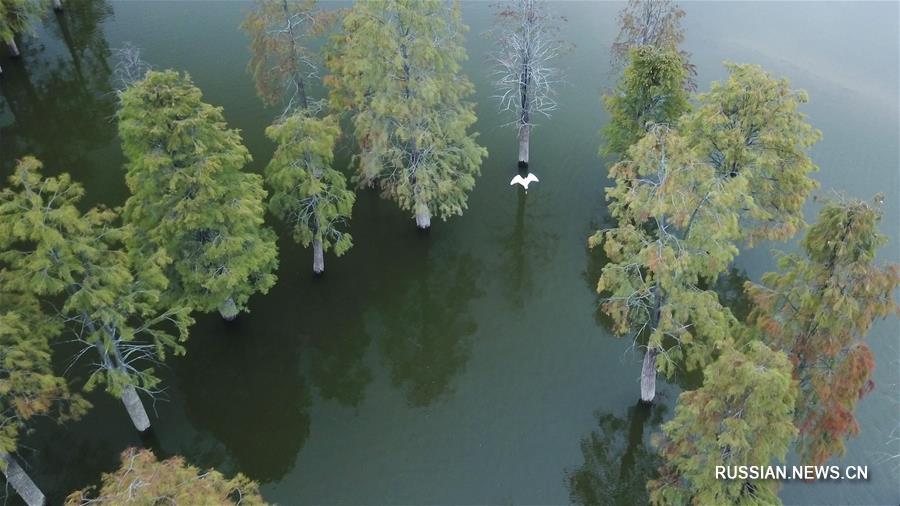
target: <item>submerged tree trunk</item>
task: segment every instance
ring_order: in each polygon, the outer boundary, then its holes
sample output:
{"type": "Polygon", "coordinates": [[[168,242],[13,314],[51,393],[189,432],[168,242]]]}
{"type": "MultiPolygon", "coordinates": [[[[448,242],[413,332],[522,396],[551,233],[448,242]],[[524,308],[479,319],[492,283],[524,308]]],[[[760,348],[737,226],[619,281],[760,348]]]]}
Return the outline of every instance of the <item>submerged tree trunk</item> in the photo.
{"type": "Polygon", "coordinates": [[[140,432],[144,432],[150,428],[150,423],[148,415],[136,390],[133,386],[129,385],[124,388],[121,398],[136,429],[140,432]]]}
{"type": "Polygon", "coordinates": [[[419,229],[426,230],[430,228],[431,224],[431,218],[430,214],[427,210],[423,212],[417,212],[415,216],[416,225],[419,229]]]}
{"type": "Polygon", "coordinates": [[[323,245],[320,239],[317,238],[313,240],[313,270],[314,274],[319,275],[324,272],[324,258],[323,245]]]}
{"type": "Polygon", "coordinates": [[[229,296],[229,298],[219,305],[218,310],[222,318],[227,321],[231,321],[235,319],[238,315],[239,311],[233,298],[229,296]]]}
{"type": "Polygon", "coordinates": [[[20,52],[18,47],[14,39],[15,38],[10,38],[7,42],[10,54],[13,57],[19,57],[21,53],[20,52]]]}
{"type": "Polygon", "coordinates": [[[417,227],[422,230],[428,230],[431,225],[431,215],[430,211],[425,203],[417,199],[415,210],[415,219],[417,227]]]}
{"type": "Polygon", "coordinates": [[[28,506],[43,506],[46,502],[45,496],[24,470],[11,455],[4,453],[0,453],[0,459],[3,463],[3,472],[7,481],[28,506]]]}
{"type": "Polygon", "coordinates": [[[530,125],[526,125],[520,126],[518,138],[519,143],[518,158],[518,167],[523,169],[528,168],[529,162],[530,134],[530,125]]]}
{"type": "Polygon", "coordinates": [[[641,374],[641,402],[648,404],[652,403],[655,397],[656,387],[656,379],[657,375],[656,360],[659,350],[653,347],[648,348],[644,356],[641,374]]]}

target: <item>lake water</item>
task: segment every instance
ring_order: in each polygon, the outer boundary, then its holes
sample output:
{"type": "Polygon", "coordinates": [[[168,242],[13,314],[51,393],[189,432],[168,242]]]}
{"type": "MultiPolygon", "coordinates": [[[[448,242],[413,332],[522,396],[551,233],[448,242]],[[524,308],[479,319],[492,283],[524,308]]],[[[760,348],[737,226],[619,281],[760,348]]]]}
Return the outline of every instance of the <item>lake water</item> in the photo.
{"type": "MultiPolygon", "coordinates": [[[[143,440],[136,435],[121,404],[101,391],[89,396],[95,408],[79,422],[60,427],[44,422],[24,441],[31,474],[54,502],[117,466],[118,453],[130,445],[149,445],[162,457],[179,453],[196,465],[245,474],[261,483],[265,499],[283,504],[463,504],[564,503],[639,504],[646,501],[644,483],[656,465],[649,438],[672,413],[679,386],[661,381],[660,402],[650,410],[636,406],[640,357],[629,341],[613,338],[598,313],[594,285],[603,260],[586,249],[586,237],[607,218],[603,196],[607,170],[596,154],[606,116],[598,97],[610,86],[609,51],[620,3],[552,3],[553,9],[569,18],[561,34],[575,46],[560,62],[568,81],[559,91],[559,111],[536,128],[531,148],[532,170],[542,179],[525,198],[507,185],[517,161],[515,132],[501,126],[485,58],[491,9],[486,2],[464,3],[469,59],[464,69],[476,87],[479,140],[490,151],[464,217],[436,223],[428,236],[417,235],[410,217],[369,190],[361,192],[352,217],[353,249],[342,259],[327,257],[327,276],[311,278],[311,252],[295,245],[279,224],[279,283],[269,294],[251,299],[252,313],[227,326],[216,315],[198,316],[185,357],[172,360],[163,372],[167,398],[155,404],[154,433],[143,440]]],[[[187,70],[210,103],[223,106],[230,125],[239,129],[255,160],[248,169],[261,172],[274,148],[262,133],[275,114],[260,104],[247,71],[248,41],[238,28],[249,3],[65,0],[69,9],[46,20],[35,37],[22,44],[24,58],[15,62],[0,54],[0,170],[4,182],[17,157],[33,153],[45,162],[48,174],[66,170],[87,187],[87,204],[122,205],[126,196],[110,81],[111,49],[132,41],[155,67],[187,70]]],[[[812,101],[803,109],[824,137],[813,149],[822,195],[836,190],[867,199],[877,192],[886,192],[883,261],[900,261],[900,155],[898,151],[898,3],[702,3],[685,3],[686,49],[692,52],[701,91],[725,75],[722,60],[758,63],[809,92],[812,101]]],[[[868,337],[877,355],[876,389],[858,408],[862,431],[837,464],[869,465],[868,482],[787,483],[780,495],[789,504],[899,504],[900,467],[883,459],[900,448],[890,435],[900,420],[898,319],[878,323],[868,337]]],[[[736,273],[723,281],[723,292],[772,268],[771,248],[792,248],[792,244],[764,244],[739,256],[736,273]]],[[[347,165],[351,149],[344,145],[337,160],[347,165]]],[[[71,379],[83,382],[85,372],[76,368],[71,379]]]]}

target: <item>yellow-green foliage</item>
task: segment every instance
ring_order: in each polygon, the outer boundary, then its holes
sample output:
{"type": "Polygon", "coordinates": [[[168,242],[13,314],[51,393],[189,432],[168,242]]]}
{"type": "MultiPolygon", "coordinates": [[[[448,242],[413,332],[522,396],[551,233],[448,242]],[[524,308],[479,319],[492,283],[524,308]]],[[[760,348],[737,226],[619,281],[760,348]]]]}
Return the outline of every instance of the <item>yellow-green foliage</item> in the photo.
{"type": "Polygon", "coordinates": [[[460,64],[466,57],[463,40],[466,29],[462,23],[458,6],[447,7],[443,2],[415,0],[374,0],[356,3],[343,19],[343,33],[333,41],[325,63],[332,74],[325,78],[331,89],[331,104],[337,111],[350,108],[360,153],[356,158],[358,183],[365,186],[377,186],[403,209],[413,213],[444,218],[462,213],[486,152],[466,130],[476,122],[473,104],[463,100],[473,92],[473,85],[461,72],[460,64]]]}
{"type": "Polygon", "coordinates": [[[33,31],[37,23],[47,10],[48,2],[41,0],[0,0],[0,40],[8,43],[17,35],[25,33],[29,33],[33,31]]]}
{"type": "Polygon", "coordinates": [[[735,242],[740,237],[739,210],[744,202],[745,179],[740,176],[725,182],[715,176],[713,167],[699,161],[679,133],[663,126],[656,126],[627,152],[627,159],[609,169],[617,184],[607,190],[610,211],[619,223],[616,227],[598,232],[588,241],[591,246],[602,245],[609,259],[598,282],[597,291],[605,296],[602,308],[613,320],[615,333],[645,339],[648,347],[665,351],[657,357],[659,367],[669,375],[679,367],[698,368],[712,361],[718,348],[727,340],[736,322],[728,309],[721,306],[715,293],[701,288],[703,283],[713,280],[728,267],[738,252],[735,242]]]}
{"type": "MultiPolygon", "coordinates": [[[[31,419],[38,416],[50,416],[58,422],[78,417],[90,406],[81,397],[71,394],[64,378],[53,373],[50,341],[59,335],[60,325],[58,319],[50,318],[43,313],[36,298],[28,294],[17,294],[5,291],[15,273],[0,269],[0,454],[10,454],[16,451],[19,437],[28,430],[31,419]]],[[[9,246],[0,244],[5,249],[9,246]]],[[[0,459],[0,466],[4,465],[0,459]]]]}
{"type": "Polygon", "coordinates": [[[272,159],[266,169],[266,181],[272,190],[269,206],[272,211],[290,226],[295,240],[307,247],[315,238],[321,241],[326,252],[331,247],[339,257],[352,246],[352,237],[343,230],[350,218],[356,195],[347,188],[345,176],[332,167],[334,145],[340,134],[337,119],[333,116],[318,118],[302,109],[269,127],[266,132],[267,136],[278,144],[272,159]]]}
{"type": "Polygon", "coordinates": [[[803,462],[816,465],[823,464],[831,455],[843,455],[845,439],[860,432],[853,412],[860,398],[875,387],[870,378],[875,365],[875,357],[863,340],[875,319],[898,312],[892,295],[900,282],[900,266],[893,264],[882,267],[875,264],[876,252],[887,240],[877,229],[883,215],[879,206],[856,200],[827,202],[802,242],[804,255],[783,255],[779,260],[779,271],[764,274],[761,284],[747,283],[747,291],[754,303],[750,319],[765,340],[788,354],[794,364],[794,373],[800,384],[796,421],[800,434],[798,449],[803,462]]]}
{"type": "Polygon", "coordinates": [[[604,103],[610,116],[609,122],[603,130],[604,143],[600,155],[613,156],[621,160],[628,148],[644,136],[651,125],[658,124],[674,126],[681,115],[689,109],[688,95],[685,89],[686,71],[681,58],[674,48],[660,48],[649,45],[631,49],[629,62],[619,83],[612,94],[604,96],[604,103]]]}
{"type": "Polygon", "coordinates": [[[808,100],[806,92],[793,90],[786,79],[776,79],[757,65],[728,63],[729,77],[723,82],[714,82],[709,92],[698,94],[698,106],[682,120],[680,129],[700,156],[715,167],[717,175],[723,178],[742,174],[747,178],[749,194],[753,197],[742,217],[745,238],[751,243],[765,239],[785,240],[792,236],[803,226],[802,209],[809,195],[819,184],[809,177],[817,168],[806,151],[820,138],[820,132],[809,125],[798,107],[808,100]]]}
{"type": "Polygon", "coordinates": [[[120,136],[127,161],[126,183],[131,192],[124,209],[124,220],[136,230],[128,242],[132,253],[148,259],[162,249],[172,260],[168,273],[172,295],[200,311],[214,310],[230,299],[243,311],[250,296],[256,292],[266,293],[276,280],[277,250],[274,231],[264,225],[265,197],[261,176],[241,170],[251,159],[236,130],[227,129],[221,108],[203,102],[201,92],[187,76],[173,71],[151,72],[122,93],[118,115],[120,136]]]}
{"type": "Polygon", "coordinates": [[[774,459],[783,459],[795,433],[792,417],[796,393],[791,376],[791,366],[785,354],[770,349],[760,342],[752,342],[744,350],[726,349],[718,360],[705,369],[703,387],[680,395],[674,418],[663,426],[663,436],[659,442],[659,452],[663,459],[659,477],[648,483],[652,505],[737,505],[744,506],[781,504],[777,494],[779,483],[775,480],[730,480],[716,479],[715,466],[769,466],[774,459]]]}
{"type": "Polygon", "coordinates": [[[116,472],[103,474],[100,487],[91,487],[71,493],[66,500],[66,506],[132,504],[136,506],[153,506],[163,504],[222,505],[262,506],[266,504],[260,495],[257,483],[240,474],[230,479],[215,470],[203,471],[186,463],[180,455],[160,462],[150,450],[130,448],[121,454],[122,465],[116,472]]]}
{"type": "Polygon", "coordinates": [[[162,270],[170,261],[160,251],[138,264],[121,246],[132,233],[130,228],[116,226],[117,213],[98,207],[82,214],[77,207],[83,194],[83,188],[64,174],[57,177],[43,177],[40,173],[41,164],[33,158],[25,158],[17,166],[9,187],[0,192],[0,245],[5,245],[0,260],[14,274],[5,279],[4,289],[26,294],[66,297],[59,312],[69,322],[77,340],[87,348],[95,348],[99,354],[99,366],[93,371],[86,384],[87,390],[104,383],[109,392],[118,397],[127,384],[151,390],[160,382],[151,366],[153,361],[164,359],[168,349],[179,355],[185,351],[180,342],[187,338],[189,308],[176,304],[161,308],[160,297],[168,282],[162,270]]]}

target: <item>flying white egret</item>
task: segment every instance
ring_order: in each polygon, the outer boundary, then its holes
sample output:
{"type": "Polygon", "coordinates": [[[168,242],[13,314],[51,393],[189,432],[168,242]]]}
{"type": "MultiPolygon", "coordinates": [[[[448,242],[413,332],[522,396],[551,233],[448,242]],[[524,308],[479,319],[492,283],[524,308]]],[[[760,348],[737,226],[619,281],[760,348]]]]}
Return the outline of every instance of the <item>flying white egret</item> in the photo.
{"type": "Polygon", "coordinates": [[[524,187],[526,194],[528,189],[529,184],[533,182],[539,182],[539,179],[532,173],[528,173],[526,177],[523,178],[522,176],[518,174],[511,180],[510,185],[518,184],[524,187]]]}

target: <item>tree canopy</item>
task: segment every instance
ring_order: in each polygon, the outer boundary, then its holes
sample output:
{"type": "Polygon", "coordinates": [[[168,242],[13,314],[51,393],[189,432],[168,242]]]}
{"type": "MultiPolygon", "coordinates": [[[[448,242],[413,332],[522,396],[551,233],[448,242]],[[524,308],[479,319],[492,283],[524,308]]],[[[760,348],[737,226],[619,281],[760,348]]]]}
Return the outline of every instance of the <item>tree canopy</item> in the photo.
{"type": "MultiPolygon", "coordinates": [[[[0,215],[6,225],[0,227],[0,241],[10,245],[0,257],[16,274],[7,284],[10,289],[28,294],[65,297],[60,312],[77,342],[84,346],[72,357],[75,362],[87,353],[95,351],[99,356],[85,385],[88,390],[102,383],[112,395],[136,397],[135,388],[153,394],[159,381],[152,366],[164,358],[168,350],[180,355],[185,351],[180,343],[187,338],[190,323],[189,308],[178,304],[161,304],[160,297],[168,282],[162,271],[169,261],[161,251],[140,264],[124,251],[123,243],[131,233],[130,228],[117,226],[117,213],[99,207],[82,214],[77,208],[84,191],[65,174],[58,177],[45,177],[40,174],[41,164],[35,158],[24,158],[17,166],[9,187],[0,194],[0,215]]],[[[145,422],[135,423],[141,431],[146,429],[145,422]]]]}
{"type": "MultiPolygon", "coordinates": [[[[739,237],[737,209],[742,205],[746,181],[741,176],[725,184],[713,176],[713,168],[697,160],[683,138],[676,131],[658,125],[628,150],[628,158],[609,169],[617,184],[607,190],[610,211],[618,225],[598,232],[588,240],[591,247],[602,245],[610,261],[602,269],[596,291],[604,296],[602,309],[613,319],[615,333],[646,340],[645,377],[657,368],[670,374],[682,366],[691,369],[701,368],[714,359],[717,351],[737,322],[728,310],[720,304],[714,291],[703,288],[703,282],[713,280],[728,267],[738,251],[735,242],[739,237]]],[[[653,395],[642,387],[642,399],[652,401],[653,395]]]]}
{"type": "Polygon", "coordinates": [[[124,220],[140,232],[129,237],[129,247],[132,252],[150,258],[162,249],[173,261],[167,271],[174,296],[202,312],[218,308],[223,317],[230,319],[246,308],[249,297],[256,292],[265,293],[276,281],[277,251],[274,232],[264,224],[264,191],[261,177],[241,170],[251,159],[236,130],[227,129],[221,108],[203,102],[201,92],[186,75],[171,71],[149,71],[145,77],[122,92],[118,115],[120,135],[126,157],[126,182],[131,192],[124,209],[124,220]]]}
{"type": "Polygon", "coordinates": [[[663,461],[658,478],[648,483],[651,503],[660,505],[677,504],[706,505],[710,504],[755,505],[781,504],[777,494],[779,484],[776,480],[748,479],[716,479],[715,466],[764,466],[785,456],[796,430],[791,422],[796,392],[791,377],[791,366],[786,356],[757,341],[751,343],[741,350],[730,348],[724,351],[718,360],[705,369],[703,387],[680,394],[674,418],[663,426],[663,434],[659,446],[663,461]]]}
{"type": "Polygon", "coordinates": [[[280,102],[284,109],[279,119],[266,130],[266,135],[278,145],[265,171],[266,182],[272,191],[268,209],[291,227],[294,240],[306,247],[313,246],[313,271],[317,274],[324,272],[324,252],[332,248],[339,257],[352,246],[352,239],[345,229],[351,214],[356,195],[348,189],[345,176],[333,167],[335,145],[341,133],[337,117],[320,117],[322,103],[308,99],[307,81],[319,74],[316,59],[306,45],[313,36],[320,35],[330,23],[332,15],[316,10],[316,1],[260,0],[241,26],[253,37],[252,56],[249,67],[254,76],[258,93],[265,103],[272,105],[280,102]]]}
{"type": "Polygon", "coordinates": [[[808,124],[805,116],[797,109],[809,99],[805,92],[791,89],[787,78],[776,79],[757,65],[726,63],[730,76],[723,82],[713,82],[710,91],[697,95],[697,107],[682,120],[680,129],[696,151],[716,168],[716,175],[721,178],[733,177],[742,172],[748,179],[750,200],[742,215],[743,236],[751,243],[765,239],[786,240],[803,227],[802,208],[810,194],[819,184],[809,176],[818,169],[806,152],[820,137],[820,132],[808,124]]]}
{"type": "MultiPolygon", "coordinates": [[[[38,300],[30,294],[14,294],[0,288],[0,455],[15,453],[20,436],[24,435],[30,428],[29,422],[36,416],[49,416],[57,422],[63,422],[79,417],[89,407],[88,403],[79,396],[70,392],[66,380],[53,372],[50,342],[59,334],[61,327],[59,320],[48,316],[41,309],[38,300]]],[[[5,285],[14,274],[4,270],[0,272],[0,281],[5,285]]],[[[0,459],[0,466],[4,465],[4,461],[0,459]]]]}
{"type": "Polygon", "coordinates": [[[695,66],[690,63],[690,53],[678,48],[684,40],[684,30],[680,23],[686,12],[673,0],[629,0],[626,6],[620,11],[618,19],[619,31],[611,49],[612,63],[615,68],[620,68],[628,63],[632,50],[645,46],[651,46],[661,50],[677,51],[683,65],[685,78],[682,83],[686,91],[693,91],[696,87],[694,80],[696,73],[695,66]]]}
{"type": "Polygon", "coordinates": [[[449,6],[443,2],[410,0],[381,0],[356,3],[343,19],[343,33],[333,40],[325,63],[331,72],[326,81],[331,88],[331,104],[338,110],[350,109],[360,153],[356,156],[357,180],[362,186],[377,186],[385,197],[395,200],[401,209],[414,213],[419,228],[429,228],[432,215],[445,219],[462,213],[486,152],[467,131],[475,122],[474,105],[464,100],[473,92],[473,85],[461,72],[461,62],[467,57],[462,40],[467,27],[462,23],[458,5],[449,6]]]}
{"type": "Polygon", "coordinates": [[[802,254],[781,255],[778,262],[780,271],[763,275],[761,284],[747,283],[746,288],[754,303],[750,319],[765,340],[788,354],[794,367],[794,374],[800,389],[795,421],[799,430],[798,450],[803,462],[822,465],[830,456],[844,454],[844,441],[860,431],[853,412],[859,400],[874,388],[871,378],[876,359],[864,339],[874,320],[899,311],[892,295],[900,282],[900,266],[893,264],[881,267],[875,263],[876,251],[888,240],[877,229],[883,213],[878,205],[856,200],[831,200],[820,211],[817,223],[811,227],[802,242],[802,254]]]}
{"type": "Polygon", "coordinates": [[[307,80],[318,76],[317,55],[307,47],[312,38],[323,34],[330,23],[332,16],[316,9],[317,0],[256,0],[254,9],[249,12],[241,27],[251,38],[251,59],[247,67],[254,78],[258,95],[268,105],[283,105],[285,115],[297,108],[308,108],[307,80]]]}
{"type": "Polygon", "coordinates": [[[618,85],[611,94],[604,96],[604,103],[610,116],[609,122],[603,130],[604,144],[601,150],[601,155],[622,158],[630,147],[645,135],[649,127],[655,124],[675,126],[681,115],[689,110],[688,94],[684,89],[685,72],[681,58],[674,50],[647,45],[632,49],[630,54],[631,58],[618,85]]]}
{"type": "Polygon", "coordinates": [[[332,248],[339,257],[352,246],[352,239],[345,229],[355,201],[355,194],[346,187],[346,180],[343,174],[332,167],[334,145],[340,134],[337,118],[333,116],[318,118],[303,112],[298,112],[269,127],[265,133],[278,144],[275,153],[266,170],[266,179],[273,191],[269,204],[271,210],[291,226],[294,239],[305,247],[316,241],[326,251],[332,248]]]}
{"type": "Polygon", "coordinates": [[[258,484],[241,474],[229,479],[216,470],[203,471],[186,463],[180,455],[159,462],[151,450],[130,448],[121,453],[121,467],[113,473],[104,473],[99,487],[90,487],[71,493],[66,500],[67,506],[85,506],[93,504],[107,504],[112,505],[125,503],[146,506],[165,504],[201,504],[257,506],[266,504],[258,492],[258,484]]]}

